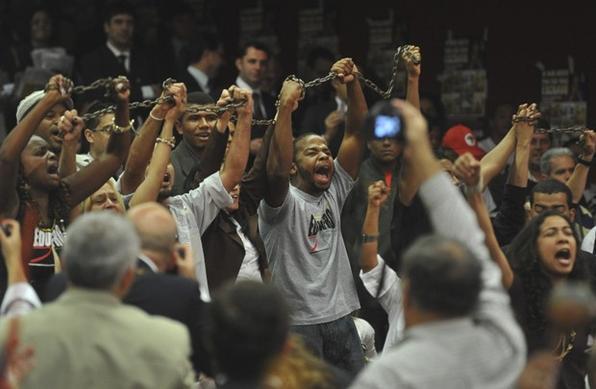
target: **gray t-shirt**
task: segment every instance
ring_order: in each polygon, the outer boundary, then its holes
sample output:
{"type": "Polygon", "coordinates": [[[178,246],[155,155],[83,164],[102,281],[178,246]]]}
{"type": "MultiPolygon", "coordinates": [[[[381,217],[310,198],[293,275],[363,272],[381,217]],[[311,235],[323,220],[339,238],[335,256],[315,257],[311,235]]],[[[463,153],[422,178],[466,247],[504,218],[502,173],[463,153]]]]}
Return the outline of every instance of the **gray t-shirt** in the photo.
{"type": "Polygon", "coordinates": [[[292,310],[293,325],[309,325],[329,322],[347,315],[360,308],[347,254],[341,233],[340,220],[341,210],[348,194],[353,187],[354,181],[336,160],[334,164],[335,170],[330,187],[320,196],[312,196],[290,185],[288,193],[282,205],[276,209],[269,206],[262,200],[258,210],[260,232],[265,246],[272,274],[272,281],[281,291],[292,310]]]}

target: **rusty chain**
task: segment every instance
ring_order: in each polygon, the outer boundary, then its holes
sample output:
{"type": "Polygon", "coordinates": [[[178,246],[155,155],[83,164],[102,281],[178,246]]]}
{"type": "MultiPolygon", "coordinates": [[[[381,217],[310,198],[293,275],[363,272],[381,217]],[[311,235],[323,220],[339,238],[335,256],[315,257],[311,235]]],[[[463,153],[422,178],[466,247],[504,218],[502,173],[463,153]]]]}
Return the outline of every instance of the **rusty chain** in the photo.
{"type": "MultiPolygon", "coordinates": [[[[366,86],[385,99],[390,98],[394,88],[397,74],[399,69],[400,59],[407,59],[417,65],[421,62],[420,54],[417,48],[411,45],[405,45],[397,48],[393,56],[392,76],[389,82],[387,90],[383,90],[376,84],[359,73],[356,74],[357,78],[366,86]]],[[[193,112],[204,111],[216,113],[219,117],[223,112],[238,108],[245,104],[245,100],[238,100],[240,101],[231,102],[222,106],[210,105],[194,105],[188,108],[186,112],[193,112]]],[[[303,88],[303,95],[307,89],[322,85],[338,77],[336,73],[331,72],[322,77],[305,82],[294,75],[290,75],[286,79],[292,80],[300,83],[303,88]]],[[[72,88],[72,92],[78,94],[101,88],[106,88],[106,94],[109,94],[113,79],[111,78],[98,79],[88,86],[77,86],[72,88]]],[[[140,108],[151,108],[156,105],[165,102],[172,104],[174,99],[170,96],[163,96],[153,100],[145,100],[137,102],[133,102],[129,104],[129,109],[132,110],[140,108]]],[[[105,114],[115,112],[116,107],[112,105],[103,109],[83,115],[82,119],[86,121],[99,117],[105,114]]],[[[275,123],[274,119],[252,120],[252,126],[268,126],[275,123]]],[[[162,86],[165,91],[175,80],[170,78],[165,80],[162,86]]],[[[279,94],[276,101],[279,102],[279,94]]]]}

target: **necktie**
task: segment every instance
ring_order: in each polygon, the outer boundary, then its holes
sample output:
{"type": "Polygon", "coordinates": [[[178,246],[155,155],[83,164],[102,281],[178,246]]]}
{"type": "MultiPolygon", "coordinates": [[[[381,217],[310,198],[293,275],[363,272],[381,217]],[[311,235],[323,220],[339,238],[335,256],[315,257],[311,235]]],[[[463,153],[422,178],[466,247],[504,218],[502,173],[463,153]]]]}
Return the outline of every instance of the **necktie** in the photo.
{"type": "Polygon", "coordinates": [[[119,55],[117,57],[118,60],[127,72],[128,72],[128,67],[127,69],[126,63],[127,55],[123,54],[119,55]]]}
{"type": "Polygon", "coordinates": [[[254,120],[259,120],[266,119],[263,113],[262,106],[262,101],[260,92],[253,92],[254,111],[253,116],[254,120]]]}

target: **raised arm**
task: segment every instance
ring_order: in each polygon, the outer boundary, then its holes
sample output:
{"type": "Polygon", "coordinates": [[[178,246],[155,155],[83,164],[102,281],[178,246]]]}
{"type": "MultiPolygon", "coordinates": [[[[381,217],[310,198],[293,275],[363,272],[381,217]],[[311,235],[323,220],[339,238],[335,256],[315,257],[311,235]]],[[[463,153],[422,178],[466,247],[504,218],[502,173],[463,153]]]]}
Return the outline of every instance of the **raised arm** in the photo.
{"type": "MultiPolygon", "coordinates": [[[[163,124],[165,116],[171,107],[171,103],[161,102],[153,107],[139,131],[139,135],[135,137],[131,145],[123,174],[120,180],[121,193],[126,194],[133,193],[144,179],[147,166],[151,157],[156,139],[163,124]]],[[[173,95],[180,92],[184,85],[183,83],[177,83],[170,86],[162,92],[162,97],[173,95]]]]}
{"type": "Polygon", "coordinates": [[[410,46],[408,50],[404,53],[402,58],[404,59],[407,73],[406,101],[418,109],[420,109],[419,80],[421,73],[421,59],[420,48],[416,46],[410,46]]]}
{"type": "MultiPolygon", "coordinates": [[[[98,159],[79,171],[63,180],[70,189],[70,196],[67,197],[68,205],[73,207],[81,202],[99,188],[111,177],[115,174],[121,165],[127,153],[132,138],[131,123],[130,125],[128,104],[130,92],[128,81],[124,78],[118,78],[113,81],[112,88],[112,93],[116,101],[115,124],[116,131],[112,131],[107,147],[106,152],[98,159]]],[[[81,118],[75,117],[72,122],[65,117],[62,125],[68,127],[73,126],[82,128],[83,122],[81,118]]]]}
{"type": "Polygon", "coordinates": [[[341,82],[346,84],[347,90],[347,116],[344,136],[338,152],[337,160],[344,169],[353,179],[357,178],[365,149],[364,121],[367,113],[367,106],[361,86],[356,74],[358,70],[350,58],[345,58],[338,61],[332,66],[331,71],[338,74],[338,78],[341,82]]]}
{"type": "Polygon", "coordinates": [[[21,154],[47,112],[56,104],[61,102],[69,97],[68,92],[72,85],[72,82],[60,75],[54,75],[48,82],[48,91],[45,95],[31,110],[23,119],[7,136],[0,146],[0,216],[15,217],[19,204],[17,192],[17,179],[21,156],[21,154]]]}
{"type": "Polygon", "coordinates": [[[221,172],[221,176],[222,184],[229,193],[241,180],[248,161],[253,110],[253,101],[251,93],[245,90],[232,86],[228,90],[232,98],[236,101],[244,99],[247,103],[237,109],[237,119],[235,132],[230,145],[230,148],[225,158],[224,166],[221,172]]]}
{"type": "Polygon", "coordinates": [[[465,191],[468,202],[475,213],[480,227],[485,235],[485,243],[493,260],[499,267],[502,273],[502,283],[505,288],[509,289],[513,281],[513,272],[505,255],[501,249],[496,237],[490,218],[483,199],[481,188],[481,163],[475,160],[471,153],[465,153],[456,160],[455,165],[454,172],[458,179],[466,184],[465,191]]]}
{"type": "Polygon", "coordinates": [[[360,267],[365,274],[377,266],[378,262],[377,256],[378,252],[379,220],[380,207],[388,199],[389,192],[383,180],[372,183],[368,188],[368,205],[365,218],[362,229],[362,243],[360,259],[360,267]]]}
{"type": "Polygon", "coordinates": [[[292,113],[298,106],[298,102],[302,96],[303,90],[299,83],[286,79],[282,86],[276,118],[275,129],[271,141],[269,153],[266,165],[268,189],[265,195],[265,200],[268,205],[272,207],[279,207],[283,202],[289,190],[289,186],[290,172],[293,160],[292,113]]]}
{"type": "MultiPolygon", "coordinates": [[[[77,149],[79,144],[82,131],[82,129],[76,127],[74,131],[66,133],[64,133],[61,150],[59,158],[59,165],[58,170],[59,176],[63,178],[75,173],[77,171],[76,158],[77,149]]],[[[69,117],[70,120],[78,115],[76,110],[74,110],[64,112],[64,117],[69,117]]]]}
{"type": "Polygon", "coordinates": [[[174,144],[173,128],[178,117],[183,113],[186,101],[186,93],[182,95],[174,95],[175,102],[175,106],[168,110],[165,116],[165,119],[160,136],[156,141],[152,158],[149,164],[145,178],[135,191],[130,201],[130,208],[146,202],[152,202],[157,201],[167,167],[174,144]]]}
{"type": "Polygon", "coordinates": [[[581,199],[585,189],[590,167],[596,148],[596,136],[595,132],[591,130],[586,130],[583,135],[583,142],[582,153],[579,157],[578,163],[576,165],[573,173],[566,183],[571,190],[573,195],[573,203],[577,204],[581,199]]]}

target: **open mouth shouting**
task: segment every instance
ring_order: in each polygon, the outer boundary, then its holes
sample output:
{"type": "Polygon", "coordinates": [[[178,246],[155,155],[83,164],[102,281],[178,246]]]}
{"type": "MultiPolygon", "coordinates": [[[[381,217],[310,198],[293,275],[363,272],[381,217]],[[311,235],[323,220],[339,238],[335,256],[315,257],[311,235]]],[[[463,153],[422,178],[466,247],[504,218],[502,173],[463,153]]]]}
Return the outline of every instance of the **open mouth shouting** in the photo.
{"type": "Polygon", "coordinates": [[[324,187],[328,186],[331,180],[332,170],[330,163],[321,163],[316,165],[314,171],[314,175],[313,177],[315,182],[318,186],[322,186],[324,187]]]}
{"type": "Polygon", "coordinates": [[[563,248],[558,250],[555,254],[555,258],[560,265],[568,266],[572,264],[571,257],[571,253],[569,249],[567,248],[563,248]]]}

